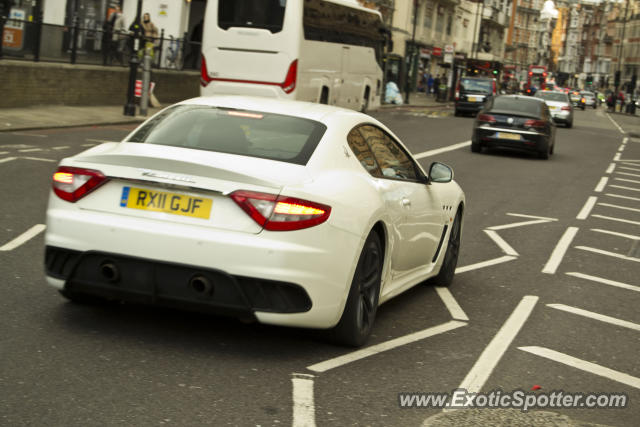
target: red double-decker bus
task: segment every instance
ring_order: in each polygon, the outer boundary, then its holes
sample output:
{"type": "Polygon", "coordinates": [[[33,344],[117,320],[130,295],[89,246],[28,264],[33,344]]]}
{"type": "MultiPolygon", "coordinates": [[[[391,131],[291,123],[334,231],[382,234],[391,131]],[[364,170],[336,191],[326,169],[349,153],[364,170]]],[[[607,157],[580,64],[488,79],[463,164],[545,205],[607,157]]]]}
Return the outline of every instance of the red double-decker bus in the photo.
{"type": "Polygon", "coordinates": [[[546,87],[547,71],[547,67],[542,65],[530,65],[528,69],[527,80],[527,84],[525,90],[528,95],[532,95],[538,90],[544,90],[546,87]]]}

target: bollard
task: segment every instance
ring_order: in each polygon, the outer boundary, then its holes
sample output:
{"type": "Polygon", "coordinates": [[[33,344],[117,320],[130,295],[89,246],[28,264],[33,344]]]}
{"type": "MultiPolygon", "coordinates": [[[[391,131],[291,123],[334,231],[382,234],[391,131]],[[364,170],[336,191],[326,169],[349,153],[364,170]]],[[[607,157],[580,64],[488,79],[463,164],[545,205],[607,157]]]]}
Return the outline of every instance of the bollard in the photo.
{"type": "Polygon", "coordinates": [[[140,114],[146,117],[148,112],[149,96],[150,75],[151,65],[151,50],[153,49],[153,45],[147,44],[144,50],[143,65],[142,90],[141,94],[140,109],[140,114]]]}

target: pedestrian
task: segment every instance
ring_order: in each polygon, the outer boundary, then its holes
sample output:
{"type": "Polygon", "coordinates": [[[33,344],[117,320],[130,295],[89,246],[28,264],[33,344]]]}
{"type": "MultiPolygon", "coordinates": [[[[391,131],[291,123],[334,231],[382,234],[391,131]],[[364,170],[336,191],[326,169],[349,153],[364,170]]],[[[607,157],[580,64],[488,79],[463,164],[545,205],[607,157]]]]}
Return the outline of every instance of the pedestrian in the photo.
{"type": "Polygon", "coordinates": [[[437,98],[438,96],[440,81],[440,77],[441,76],[437,75],[433,82],[434,88],[434,97],[437,98]]]}
{"type": "Polygon", "coordinates": [[[117,59],[120,65],[124,65],[123,56],[127,32],[125,23],[125,19],[120,6],[116,5],[109,19],[109,27],[111,35],[111,46],[108,61],[108,65],[112,64],[114,58],[117,59]]]}
{"type": "Polygon", "coordinates": [[[433,93],[434,79],[432,75],[430,73],[428,76],[427,82],[428,92],[429,94],[433,93]]]}
{"type": "Polygon", "coordinates": [[[159,48],[159,41],[158,37],[159,33],[158,29],[151,20],[149,13],[144,13],[142,20],[141,26],[142,32],[142,45],[143,49],[138,52],[140,57],[143,57],[145,49],[150,48],[151,57],[152,59],[156,57],[156,52],[159,48]]]}
{"type": "Polygon", "coordinates": [[[622,112],[623,112],[624,102],[625,104],[625,99],[624,94],[622,90],[620,90],[618,95],[618,99],[620,102],[620,107],[619,111],[622,112]]]}

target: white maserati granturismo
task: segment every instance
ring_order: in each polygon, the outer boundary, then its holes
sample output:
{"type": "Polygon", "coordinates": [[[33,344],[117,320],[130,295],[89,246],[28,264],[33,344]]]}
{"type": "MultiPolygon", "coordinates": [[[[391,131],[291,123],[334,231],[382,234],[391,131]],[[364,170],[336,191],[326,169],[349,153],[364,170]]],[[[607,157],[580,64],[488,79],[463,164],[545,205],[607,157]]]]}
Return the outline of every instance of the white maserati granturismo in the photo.
{"type": "Polygon", "coordinates": [[[53,176],[51,197],[48,204],[45,260],[47,281],[71,301],[87,303],[109,300],[154,304],[221,313],[271,324],[332,330],[330,334],[337,342],[357,346],[364,344],[371,332],[378,305],[425,280],[443,287],[452,282],[459,253],[465,198],[449,167],[435,161],[426,173],[401,142],[386,126],[368,115],[331,106],[273,99],[226,96],[192,99],[166,108],[140,125],[121,142],[105,143],[63,160],[53,176]]]}

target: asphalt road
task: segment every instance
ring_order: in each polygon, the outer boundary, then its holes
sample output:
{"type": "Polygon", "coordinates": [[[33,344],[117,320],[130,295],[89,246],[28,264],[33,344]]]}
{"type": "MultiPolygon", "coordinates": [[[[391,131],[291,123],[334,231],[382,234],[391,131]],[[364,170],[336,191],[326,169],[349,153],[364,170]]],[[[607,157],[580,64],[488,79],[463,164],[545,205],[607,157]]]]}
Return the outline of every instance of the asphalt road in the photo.
{"type": "MultiPolygon", "coordinates": [[[[236,320],[132,305],[89,307],[69,303],[44,284],[42,232],[14,248],[8,243],[44,221],[51,176],[58,160],[106,140],[119,140],[133,128],[128,126],[99,127],[0,133],[0,278],[0,425],[207,425],[280,426],[314,419],[316,425],[421,425],[427,418],[432,425],[463,425],[458,411],[443,414],[441,409],[399,408],[399,392],[449,392],[459,387],[477,391],[529,389],[538,385],[539,392],[625,393],[630,401],[625,409],[546,409],[577,420],[610,425],[637,425],[640,412],[640,139],[626,138],[601,110],[577,111],[573,129],[558,128],[555,154],[547,161],[514,152],[471,153],[468,146],[432,155],[428,152],[470,140],[473,119],[409,111],[373,113],[386,124],[417,154],[423,152],[422,165],[438,160],[451,165],[468,198],[459,271],[449,292],[426,286],[417,287],[381,307],[370,343],[370,356],[328,344],[311,331],[242,324],[236,320]]],[[[487,409],[466,415],[468,424],[551,425],[544,414],[512,412],[487,409]]]]}

